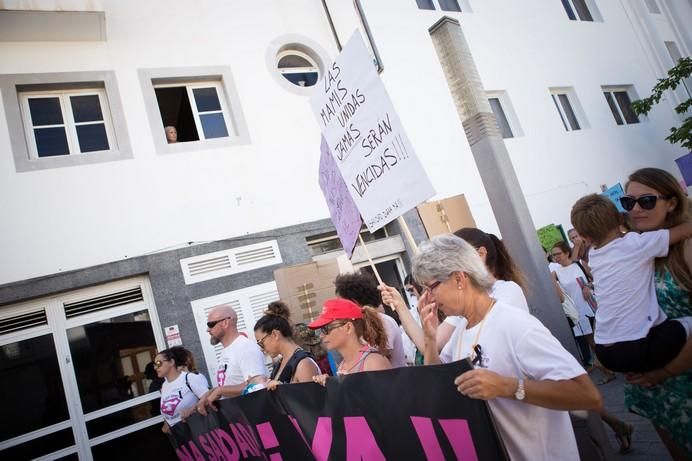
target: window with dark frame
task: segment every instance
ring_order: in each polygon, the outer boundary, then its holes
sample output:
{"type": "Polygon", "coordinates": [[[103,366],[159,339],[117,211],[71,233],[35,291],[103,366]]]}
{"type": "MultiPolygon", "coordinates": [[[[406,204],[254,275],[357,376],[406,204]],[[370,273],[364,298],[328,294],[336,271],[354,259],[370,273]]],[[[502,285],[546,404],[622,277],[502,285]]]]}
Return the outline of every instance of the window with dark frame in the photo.
{"type": "Polygon", "coordinates": [[[419,9],[428,10],[436,10],[438,6],[440,10],[451,12],[460,12],[462,11],[460,6],[458,0],[437,0],[437,5],[431,0],[416,0],[417,5],[419,9]]]}
{"type": "Polygon", "coordinates": [[[606,90],[603,93],[609,107],[617,125],[630,124],[635,124],[640,122],[639,118],[632,108],[631,104],[631,100],[626,90],[606,90]]]}
{"type": "Polygon", "coordinates": [[[567,131],[581,130],[581,127],[568,96],[566,93],[553,93],[551,96],[562,121],[563,125],[567,131]]]}
{"type": "Polygon", "coordinates": [[[514,136],[508,120],[499,98],[489,98],[488,100],[490,104],[492,110],[495,116],[503,138],[507,139],[509,138],[513,138],[514,136]]]}
{"type": "Polygon", "coordinates": [[[569,19],[572,20],[577,20],[593,22],[594,20],[593,16],[587,5],[585,0],[561,0],[563,6],[569,19]]]}

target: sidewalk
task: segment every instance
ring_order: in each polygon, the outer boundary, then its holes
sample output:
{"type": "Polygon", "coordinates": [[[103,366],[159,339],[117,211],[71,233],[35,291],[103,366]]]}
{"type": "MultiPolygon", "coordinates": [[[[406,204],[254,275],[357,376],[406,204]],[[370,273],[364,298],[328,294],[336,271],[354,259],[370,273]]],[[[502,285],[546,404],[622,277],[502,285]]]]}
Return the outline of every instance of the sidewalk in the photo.
{"type": "MultiPolygon", "coordinates": [[[[617,379],[607,384],[598,386],[603,396],[605,406],[608,411],[622,420],[634,426],[634,431],[632,437],[632,449],[627,454],[618,454],[619,445],[608,425],[603,424],[616,455],[615,460],[632,461],[670,461],[671,457],[658,436],[650,421],[627,411],[624,405],[624,377],[618,373],[617,379]]],[[[590,375],[595,382],[602,376],[599,371],[594,371],[590,375]]]]}

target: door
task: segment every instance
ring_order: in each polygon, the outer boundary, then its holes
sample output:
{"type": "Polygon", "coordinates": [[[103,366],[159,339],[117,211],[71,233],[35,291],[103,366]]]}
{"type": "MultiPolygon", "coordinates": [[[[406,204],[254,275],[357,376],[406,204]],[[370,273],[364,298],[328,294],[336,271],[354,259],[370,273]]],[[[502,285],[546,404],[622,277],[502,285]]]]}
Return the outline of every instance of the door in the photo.
{"type": "Polygon", "coordinates": [[[148,282],[144,277],[73,292],[0,311],[0,350],[3,358],[0,371],[13,379],[2,379],[0,401],[4,408],[11,408],[16,420],[0,429],[0,458],[7,459],[139,459],[175,459],[167,438],[160,433],[161,417],[155,410],[158,405],[159,392],[149,392],[150,377],[144,371],[164,342],[148,282]]]}

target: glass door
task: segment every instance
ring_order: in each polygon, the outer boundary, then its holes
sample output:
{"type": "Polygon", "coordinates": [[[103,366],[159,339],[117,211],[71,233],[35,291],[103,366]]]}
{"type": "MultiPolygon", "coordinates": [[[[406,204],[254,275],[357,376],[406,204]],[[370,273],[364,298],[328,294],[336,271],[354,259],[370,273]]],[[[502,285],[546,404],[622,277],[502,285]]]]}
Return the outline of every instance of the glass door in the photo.
{"type": "MultiPolygon", "coordinates": [[[[82,460],[139,459],[176,459],[166,437],[161,432],[162,419],[158,411],[160,393],[152,387],[152,376],[146,372],[157,351],[165,345],[147,279],[139,278],[74,292],[46,300],[41,325],[3,335],[0,329],[0,392],[0,405],[15,416],[11,424],[4,424],[0,430],[0,459],[78,459],[82,460]]],[[[11,322],[18,323],[0,309],[0,328],[11,322]]]]}

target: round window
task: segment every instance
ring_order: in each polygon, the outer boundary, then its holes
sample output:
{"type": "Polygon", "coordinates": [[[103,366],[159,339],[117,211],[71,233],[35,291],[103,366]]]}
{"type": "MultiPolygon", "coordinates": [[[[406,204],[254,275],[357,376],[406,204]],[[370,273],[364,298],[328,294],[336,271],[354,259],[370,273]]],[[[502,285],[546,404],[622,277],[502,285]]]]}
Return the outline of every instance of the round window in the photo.
{"type": "Polygon", "coordinates": [[[287,80],[296,86],[305,87],[314,86],[319,79],[319,67],[313,59],[308,55],[302,52],[295,50],[285,50],[278,54],[277,59],[277,68],[280,74],[287,80]]]}

